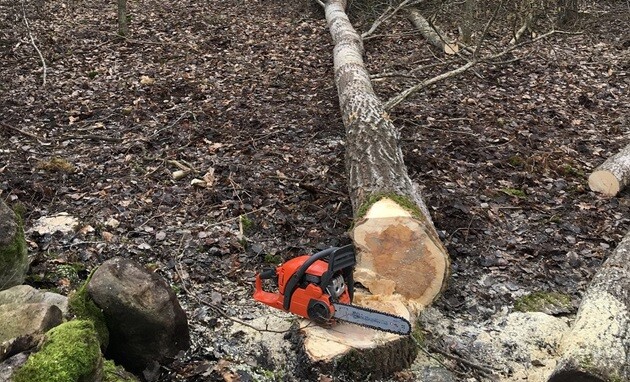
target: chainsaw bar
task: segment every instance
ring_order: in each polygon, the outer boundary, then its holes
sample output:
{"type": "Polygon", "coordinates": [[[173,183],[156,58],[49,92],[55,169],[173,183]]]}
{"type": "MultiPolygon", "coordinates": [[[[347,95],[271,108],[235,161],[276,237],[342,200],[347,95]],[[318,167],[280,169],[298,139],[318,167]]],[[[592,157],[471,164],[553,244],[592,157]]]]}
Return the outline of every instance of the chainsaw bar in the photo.
{"type": "Polygon", "coordinates": [[[411,326],[408,320],[402,317],[364,307],[339,303],[332,303],[335,310],[333,317],[339,320],[378,330],[392,333],[400,335],[409,335],[411,332],[411,326]]]}

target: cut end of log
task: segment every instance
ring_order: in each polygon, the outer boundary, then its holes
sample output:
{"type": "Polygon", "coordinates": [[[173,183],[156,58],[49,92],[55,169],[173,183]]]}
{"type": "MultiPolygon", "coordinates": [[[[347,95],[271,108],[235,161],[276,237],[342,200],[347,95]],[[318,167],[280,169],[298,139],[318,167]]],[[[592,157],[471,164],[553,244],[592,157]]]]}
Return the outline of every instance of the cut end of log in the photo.
{"type": "MultiPolygon", "coordinates": [[[[354,274],[355,280],[368,289],[374,301],[389,301],[406,306],[413,317],[436,298],[442,289],[448,270],[448,256],[440,242],[436,243],[436,236],[427,230],[433,230],[407,210],[389,198],[383,198],[372,205],[364,217],[358,221],[352,233],[354,242],[358,252],[356,269],[354,274]]],[[[375,307],[381,310],[387,310],[380,307],[375,307]]]]}
{"type": "Polygon", "coordinates": [[[595,171],[590,175],[588,180],[589,186],[592,191],[599,192],[605,195],[610,196],[614,196],[620,191],[621,187],[619,180],[614,176],[612,172],[605,170],[598,170],[600,171],[595,171]]]}
{"type": "Polygon", "coordinates": [[[444,50],[445,54],[452,55],[457,54],[459,50],[459,47],[457,43],[447,43],[449,44],[444,44],[444,50]]]}

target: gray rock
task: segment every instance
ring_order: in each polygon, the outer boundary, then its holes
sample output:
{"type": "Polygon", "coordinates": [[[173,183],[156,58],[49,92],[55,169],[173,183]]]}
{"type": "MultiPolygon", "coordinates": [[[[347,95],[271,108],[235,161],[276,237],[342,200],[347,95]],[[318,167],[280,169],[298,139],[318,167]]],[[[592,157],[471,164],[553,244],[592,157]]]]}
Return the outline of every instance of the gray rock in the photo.
{"type": "Polygon", "coordinates": [[[0,361],[13,355],[30,349],[37,346],[46,331],[62,323],[63,319],[61,310],[57,306],[44,303],[15,303],[0,305],[0,321],[2,324],[0,327],[0,361]]]}
{"type": "Polygon", "coordinates": [[[63,319],[61,310],[56,306],[43,303],[29,303],[27,304],[16,303],[0,305],[0,322],[4,323],[0,327],[0,343],[10,340],[14,338],[38,332],[44,332],[60,324],[63,319]]]}
{"type": "Polygon", "coordinates": [[[11,381],[14,373],[18,368],[25,364],[28,359],[28,353],[20,353],[11,357],[0,363],[0,382],[7,382],[11,381]]]}
{"type": "Polygon", "coordinates": [[[94,273],[87,287],[91,298],[103,311],[110,334],[110,340],[106,355],[132,372],[140,372],[153,363],[168,364],[182,350],[186,349],[191,345],[186,315],[179,304],[173,291],[159,275],[149,272],[141,265],[128,259],[114,258],[103,263],[94,273]]]}
{"type": "Polygon", "coordinates": [[[56,293],[38,290],[28,285],[18,285],[6,290],[0,291],[0,305],[14,303],[44,303],[48,305],[55,305],[61,310],[64,316],[68,316],[68,301],[67,297],[56,293]]]}
{"type": "Polygon", "coordinates": [[[23,283],[29,266],[26,243],[24,237],[23,229],[15,213],[0,199],[0,290],[6,289],[23,283]]]}

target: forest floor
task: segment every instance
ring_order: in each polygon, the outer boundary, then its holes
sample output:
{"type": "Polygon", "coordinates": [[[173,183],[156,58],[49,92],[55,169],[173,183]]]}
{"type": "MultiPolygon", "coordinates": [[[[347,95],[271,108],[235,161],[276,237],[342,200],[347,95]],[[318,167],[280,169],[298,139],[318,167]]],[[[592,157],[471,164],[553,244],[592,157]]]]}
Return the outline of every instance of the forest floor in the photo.
{"type": "MultiPolygon", "coordinates": [[[[223,380],[216,366],[221,360],[234,360],[234,339],[221,336],[233,322],[215,314],[205,303],[220,306],[229,315],[245,321],[255,318],[260,308],[251,298],[255,272],[301,254],[350,242],[347,233],[353,219],[344,176],[344,133],[333,78],[332,43],[321,11],[304,1],[215,0],[209,4],[192,1],[164,2],[145,0],[130,3],[131,35],[125,40],[116,36],[116,12],[111,3],[74,1],[28,3],[0,0],[0,197],[11,205],[22,205],[27,230],[40,218],[66,212],[81,222],[72,235],[27,233],[32,261],[29,284],[70,294],[101,262],[116,255],[131,258],[149,266],[174,286],[191,324],[193,346],[181,361],[165,370],[160,380],[223,380]],[[171,176],[182,165],[192,169],[182,179],[171,176]],[[43,66],[29,36],[33,37],[46,62],[45,83],[43,66]]],[[[401,143],[409,173],[418,184],[453,263],[448,287],[435,306],[446,316],[480,321],[503,309],[512,310],[516,298],[537,291],[556,291],[570,295],[575,310],[593,273],[630,228],[630,190],[610,199],[590,192],[586,180],[591,170],[630,141],[630,17],[626,2],[616,2],[616,8],[602,1],[571,28],[581,34],[564,34],[518,48],[510,58],[521,58],[502,65],[485,65],[425,89],[393,110],[391,116],[401,132],[401,143]]],[[[371,74],[409,70],[431,63],[418,77],[427,78],[461,65],[426,44],[400,15],[381,26],[375,38],[365,41],[366,59],[371,74]]],[[[418,80],[409,76],[375,78],[375,90],[384,100],[418,80]]],[[[506,44],[510,34],[492,32],[487,46],[506,44]]],[[[356,25],[364,30],[370,25],[357,18],[356,25]]]]}

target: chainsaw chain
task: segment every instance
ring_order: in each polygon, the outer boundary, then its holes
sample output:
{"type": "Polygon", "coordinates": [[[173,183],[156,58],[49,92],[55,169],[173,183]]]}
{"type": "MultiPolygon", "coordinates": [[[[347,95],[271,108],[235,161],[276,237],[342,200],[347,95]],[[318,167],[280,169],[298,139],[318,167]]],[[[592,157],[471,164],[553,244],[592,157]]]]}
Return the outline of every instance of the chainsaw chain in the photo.
{"type": "Polygon", "coordinates": [[[404,318],[400,316],[386,312],[381,311],[366,307],[349,304],[339,303],[337,302],[332,305],[345,306],[354,309],[386,316],[397,319],[406,321],[409,326],[409,332],[403,333],[397,331],[375,326],[370,325],[365,323],[360,323],[348,320],[343,319],[335,316],[334,319],[356,325],[380,331],[382,331],[400,335],[409,335],[411,332],[411,326],[409,322],[404,318]]]}

